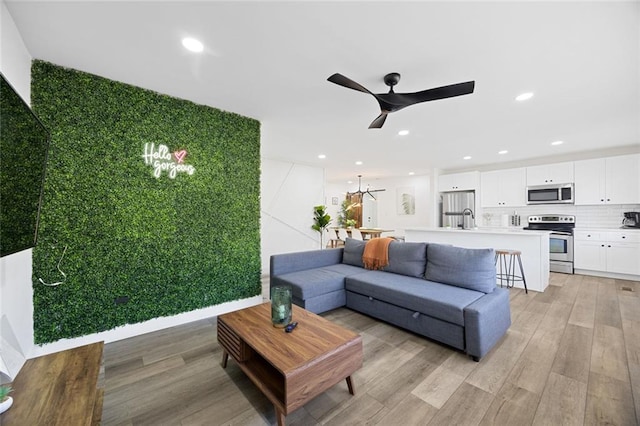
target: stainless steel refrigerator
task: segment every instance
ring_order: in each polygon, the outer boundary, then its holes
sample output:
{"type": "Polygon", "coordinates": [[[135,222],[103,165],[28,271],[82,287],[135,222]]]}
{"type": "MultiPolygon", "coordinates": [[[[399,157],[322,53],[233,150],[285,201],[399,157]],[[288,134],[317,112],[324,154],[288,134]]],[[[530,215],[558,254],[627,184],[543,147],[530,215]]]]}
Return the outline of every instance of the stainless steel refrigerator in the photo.
{"type": "Polygon", "coordinates": [[[458,191],[456,192],[447,192],[441,193],[442,197],[442,227],[461,228],[472,228],[475,224],[475,191],[458,191]]]}

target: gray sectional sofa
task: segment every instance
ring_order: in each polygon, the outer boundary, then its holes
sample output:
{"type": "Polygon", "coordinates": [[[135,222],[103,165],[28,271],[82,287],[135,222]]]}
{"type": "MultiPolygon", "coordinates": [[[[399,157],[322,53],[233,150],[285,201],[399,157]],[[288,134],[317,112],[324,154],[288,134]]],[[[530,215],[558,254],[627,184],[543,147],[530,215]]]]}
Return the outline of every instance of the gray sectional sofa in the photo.
{"type": "Polygon", "coordinates": [[[477,361],[499,341],[511,324],[508,289],[496,287],[494,249],[470,249],[438,244],[393,242],[389,246],[389,265],[382,270],[368,270],[363,268],[362,257],[365,242],[348,238],[343,248],[272,255],[270,261],[270,286],[291,285],[294,303],[312,312],[319,313],[344,306],[443,343],[463,351],[477,361]]]}

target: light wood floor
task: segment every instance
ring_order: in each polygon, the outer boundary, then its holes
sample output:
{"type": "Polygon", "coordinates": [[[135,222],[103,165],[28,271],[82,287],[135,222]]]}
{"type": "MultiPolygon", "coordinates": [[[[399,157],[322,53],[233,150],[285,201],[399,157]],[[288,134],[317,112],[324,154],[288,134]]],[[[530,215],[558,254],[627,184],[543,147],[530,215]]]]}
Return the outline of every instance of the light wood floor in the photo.
{"type": "MultiPolygon", "coordinates": [[[[552,283],[544,294],[511,289],[512,326],[503,340],[478,363],[454,350],[344,308],[322,315],[361,334],[364,342],[364,365],[354,376],[356,395],[350,396],[343,381],[286,418],[289,425],[347,424],[396,425],[637,425],[640,421],[640,282],[617,280],[575,275],[552,274],[552,283]]],[[[213,318],[105,345],[105,388],[103,419],[104,425],[275,425],[275,410],[231,359],[226,370],[221,369],[221,350],[216,341],[216,320],[213,318]]]]}

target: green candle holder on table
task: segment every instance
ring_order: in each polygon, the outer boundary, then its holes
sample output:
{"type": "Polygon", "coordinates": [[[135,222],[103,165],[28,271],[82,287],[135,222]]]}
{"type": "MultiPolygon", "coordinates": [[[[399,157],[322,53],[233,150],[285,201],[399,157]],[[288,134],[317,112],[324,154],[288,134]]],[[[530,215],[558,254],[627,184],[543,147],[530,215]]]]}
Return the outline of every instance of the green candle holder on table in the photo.
{"type": "Polygon", "coordinates": [[[292,294],[290,286],[276,286],[271,288],[271,311],[272,323],[274,327],[283,328],[292,321],[292,294]]]}

